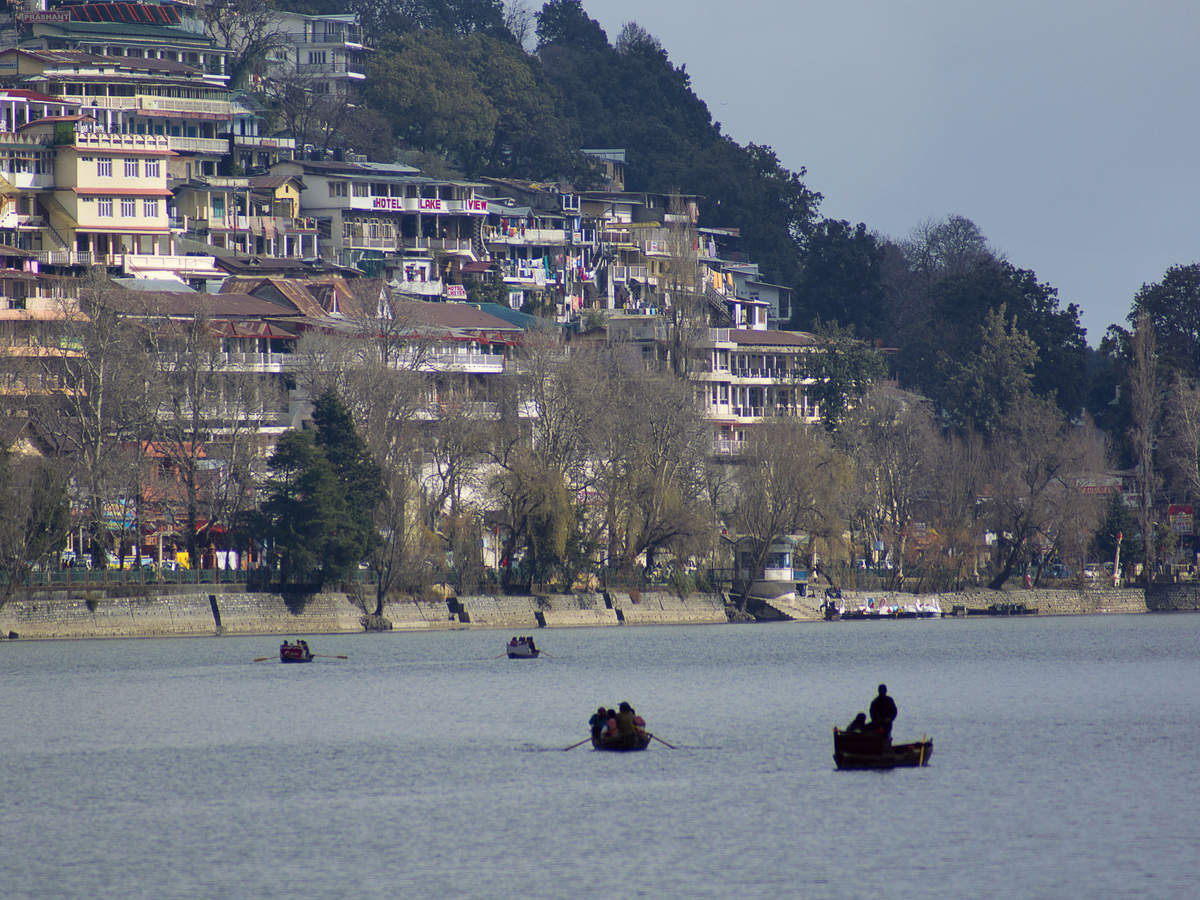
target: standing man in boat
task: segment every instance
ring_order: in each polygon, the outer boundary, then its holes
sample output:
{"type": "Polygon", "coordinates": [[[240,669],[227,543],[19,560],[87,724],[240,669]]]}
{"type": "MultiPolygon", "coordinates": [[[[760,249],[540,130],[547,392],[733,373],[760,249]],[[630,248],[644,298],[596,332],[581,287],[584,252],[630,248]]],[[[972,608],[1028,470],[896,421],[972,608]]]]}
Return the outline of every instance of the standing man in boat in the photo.
{"type": "Polygon", "coordinates": [[[877,695],[870,704],[869,711],[871,720],[870,727],[881,731],[884,737],[890,739],[893,721],[898,715],[897,707],[893,699],[887,693],[887,686],[880,683],[877,695]]]}

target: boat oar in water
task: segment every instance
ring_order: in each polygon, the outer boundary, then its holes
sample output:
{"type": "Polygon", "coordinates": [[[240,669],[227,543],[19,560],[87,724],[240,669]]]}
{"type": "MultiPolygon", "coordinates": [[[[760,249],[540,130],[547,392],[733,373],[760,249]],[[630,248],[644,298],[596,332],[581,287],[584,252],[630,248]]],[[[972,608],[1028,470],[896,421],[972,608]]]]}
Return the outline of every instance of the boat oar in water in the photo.
{"type": "Polygon", "coordinates": [[[565,751],[568,751],[585,743],[591,740],[590,736],[567,747],[561,748],[565,751]]]}
{"type": "Polygon", "coordinates": [[[253,660],[254,663],[276,659],[279,658],[276,656],[265,657],[257,658],[253,660]]]}
{"type": "Polygon", "coordinates": [[[348,656],[344,655],[332,655],[312,654],[313,659],[314,658],[345,659],[348,659],[348,656]]]}
{"type": "Polygon", "coordinates": [[[670,749],[678,749],[673,745],[651,733],[650,736],[652,739],[657,741],[665,745],[670,749]]]}

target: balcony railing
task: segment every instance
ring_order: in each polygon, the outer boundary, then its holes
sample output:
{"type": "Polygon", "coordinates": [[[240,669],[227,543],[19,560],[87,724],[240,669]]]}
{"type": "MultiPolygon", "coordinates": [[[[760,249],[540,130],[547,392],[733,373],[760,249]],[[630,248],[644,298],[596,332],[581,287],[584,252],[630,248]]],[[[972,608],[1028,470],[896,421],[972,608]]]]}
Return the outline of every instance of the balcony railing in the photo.
{"type": "Polygon", "coordinates": [[[218,138],[186,137],[185,136],[168,136],[169,147],[172,151],[190,153],[200,153],[223,154],[228,152],[229,145],[227,140],[218,138]]]}
{"type": "Polygon", "coordinates": [[[256,135],[241,135],[233,134],[233,144],[237,146],[271,149],[294,150],[295,146],[295,139],[289,137],[285,138],[279,137],[264,137],[256,135]]]}
{"type": "Polygon", "coordinates": [[[470,239],[452,238],[436,238],[419,237],[415,238],[402,238],[405,249],[412,249],[441,250],[448,252],[471,252],[471,243],[470,239]]]}

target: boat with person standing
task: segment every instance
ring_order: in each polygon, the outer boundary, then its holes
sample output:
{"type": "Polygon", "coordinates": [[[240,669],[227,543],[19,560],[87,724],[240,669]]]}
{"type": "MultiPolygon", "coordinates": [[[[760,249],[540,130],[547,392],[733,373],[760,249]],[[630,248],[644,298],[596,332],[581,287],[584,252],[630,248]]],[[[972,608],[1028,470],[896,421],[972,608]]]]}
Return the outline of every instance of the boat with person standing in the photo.
{"type": "Polygon", "coordinates": [[[874,731],[859,733],[841,730],[834,727],[834,760],[838,769],[890,769],[898,767],[919,767],[926,766],[933,751],[933,740],[924,736],[921,741],[899,744],[893,744],[885,734],[874,731]]]}

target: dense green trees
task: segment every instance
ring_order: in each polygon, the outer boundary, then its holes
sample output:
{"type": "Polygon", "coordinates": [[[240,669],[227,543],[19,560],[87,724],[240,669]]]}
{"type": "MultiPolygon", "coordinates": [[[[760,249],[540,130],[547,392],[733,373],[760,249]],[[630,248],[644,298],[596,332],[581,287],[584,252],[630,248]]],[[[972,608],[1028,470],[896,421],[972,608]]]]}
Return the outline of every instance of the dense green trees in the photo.
{"type": "Polygon", "coordinates": [[[371,517],[382,498],[380,471],[367,452],[344,405],[331,392],[318,399],[314,416],[315,430],[291,430],[280,437],[269,460],[271,474],[266,483],[258,532],[269,541],[283,584],[316,589],[341,579],[364,559],[378,540],[371,517]]]}

